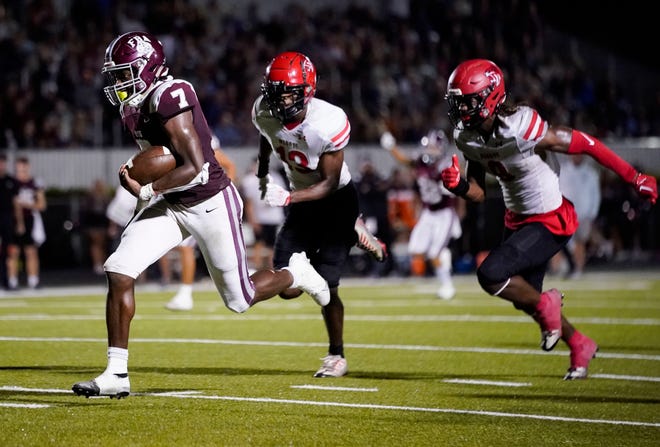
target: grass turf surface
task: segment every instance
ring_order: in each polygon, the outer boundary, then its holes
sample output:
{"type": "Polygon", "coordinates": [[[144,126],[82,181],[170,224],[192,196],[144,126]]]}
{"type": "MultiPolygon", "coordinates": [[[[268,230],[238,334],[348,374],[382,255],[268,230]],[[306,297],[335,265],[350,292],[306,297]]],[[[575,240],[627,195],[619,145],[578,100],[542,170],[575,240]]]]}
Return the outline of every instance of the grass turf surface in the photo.
{"type": "Polygon", "coordinates": [[[35,297],[26,292],[0,298],[0,441],[1,446],[89,445],[118,446],[202,445],[317,446],[466,445],[470,446],[657,445],[660,434],[660,275],[653,271],[642,273],[593,273],[573,282],[546,278],[546,287],[558,287],[565,293],[564,312],[576,327],[600,343],[598,357],[591,362],[589,380],[569,382],[561,380],[570,360],[563,342],[550,354],[538,349],[540,334],[536,323],[501,300],[485,295],[472,276],[457,276],[458,296],[450,302],[434,298],[435,285],[427,280],[346,280],[340,291],[346,309],[345,342],[350,375],[337,379],[312,378],[328,345],[318,306],[306,295],[291,301],[272,299],[239,316],[225,309],[219,297],[204,283],[197,285],[194,311],[174,314],[162,307],[172,294],[147,286],[138,287],[136,317],[132,323],[129,366],[132,396],[121,400],[77,397],[71,391],[72,383],[96,377],[105,367],[104,288],[41,290],[35,297]]]}

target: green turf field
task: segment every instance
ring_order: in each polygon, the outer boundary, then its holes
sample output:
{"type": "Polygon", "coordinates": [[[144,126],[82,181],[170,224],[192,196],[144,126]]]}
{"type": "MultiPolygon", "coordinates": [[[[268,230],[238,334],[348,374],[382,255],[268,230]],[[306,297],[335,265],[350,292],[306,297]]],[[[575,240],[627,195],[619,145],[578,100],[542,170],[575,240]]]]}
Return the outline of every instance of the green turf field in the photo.
{"type": "Polygon", "coordinates": [[[83,398],[71,393],[71,384],[97,376],[106,366],[106,340],[103,288],[43,290],[33,297],[26,293],[0,296],[0,446],[456,446],[656,446],[660,444],[660,272],[638,273],[593,273],[573,282],[546,278],[546,287],[557,286],[565,292],[564,312],[572,322],[601,345],[598,357],[592,361],[589,380],[570,382],[561,380],[569,363],[567,347],[562,343],[550,354],[538,349],[539,330],[533,321],[504,302],[481,292],[473,276],[457,277],[458,296],[449,302],[434,298],[434,286],[429,281],[345,281],[341,292],[346,308],[345,337],[349,376],[337,379],[313,379],[328,343],[318,307],[306,294],[294,301],[272,299],[239,316],[226,310],[215,293],[198,286],[194,311],[174,314],[162,307],[172,294],[145,285],[138,288],[136,317],[132,325],[129,366],[132,393],[127,399],[83,398]]]}

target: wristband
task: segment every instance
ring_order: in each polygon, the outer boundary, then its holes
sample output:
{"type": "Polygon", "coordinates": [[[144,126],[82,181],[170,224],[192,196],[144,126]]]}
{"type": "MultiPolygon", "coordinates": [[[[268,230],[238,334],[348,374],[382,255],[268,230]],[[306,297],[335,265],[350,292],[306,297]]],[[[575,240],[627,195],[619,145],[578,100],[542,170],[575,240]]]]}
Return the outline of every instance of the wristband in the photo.
{"type": "Polygon", "coordinates": [[[468,181],[461,177],[460,176],[459,181],[459,182],[457,186],[453,188],[447,188],[449,191],[458,196],[462,197],[466,196],[465,195],[468,191],[470,186],[468,181]]]}
{"type": "Polygon", "coordinates": [[[156,195],[153,188],[153,183],[149,183],[141,187],[139,194],[139,198],[142,200],[148,201],[149,200],[156,195]]]}

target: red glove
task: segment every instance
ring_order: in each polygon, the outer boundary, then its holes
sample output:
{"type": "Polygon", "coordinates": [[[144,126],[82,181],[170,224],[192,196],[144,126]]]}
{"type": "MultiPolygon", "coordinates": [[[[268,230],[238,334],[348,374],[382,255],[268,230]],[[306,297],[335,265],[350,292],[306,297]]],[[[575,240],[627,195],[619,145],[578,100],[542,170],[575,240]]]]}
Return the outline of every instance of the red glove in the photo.
{"type": "Polygon", "coordinates": [[[633,185],[640,196],[649,200],[653,204],[655,204],[658,197],[657,182],[655,177],[646,175],[647,174],[638,173],[635,177],[633,181],[633,185]]]}
{"type": "Polygon", "coordinates": [[[452,165],[449,167],[442,170],[441,175],[442,180],[444,185],[447,189],[451,190],[457,187],[461,179],[458,158],[456,154],[452,154],[452,165]]]}

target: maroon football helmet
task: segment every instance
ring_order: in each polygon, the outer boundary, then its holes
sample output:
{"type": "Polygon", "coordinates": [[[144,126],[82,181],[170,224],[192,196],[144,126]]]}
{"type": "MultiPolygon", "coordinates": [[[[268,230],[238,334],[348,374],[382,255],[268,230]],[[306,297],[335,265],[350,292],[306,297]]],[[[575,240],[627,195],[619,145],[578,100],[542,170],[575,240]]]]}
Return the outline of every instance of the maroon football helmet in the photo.
{"type": "Polygon", "coordinates": [[[272,114],[284,123],[294,121],[315,94],[317,81],[316,70],[310,59],[301,53],[293,52],[284,52],[275,57],[267,67],[261,89],[264,98],[272,114]],[[292,101],[285,101],[283,95],[292,95],[292,101]]]}
{"type": "Polygon", "coordinates": [[[445,99],[448,101],[449,109],[448,115],[453,125],[458,126],[460,122],[467,129],[475,128],[487,118],[495,114],[506,98],[506,94],[503,73],[499,67],[491,61],[483,59],[471,59],[463,62],[457,66],[450,76],[448,83],[445,99]]]}
{"type": "Polygon", "coordinates": [[[116,38],[110,43],[105,52],[104,64],[102,70],[105,77],[105,84],[104,91],[109,101],[114,105],[126,103],[132,106],[138,106],[155,81],[166,75],[168,70],[165,65],[166,61],[162,45],[156,37],[148,33],[139,31],[125,33],[116,38]]]}

